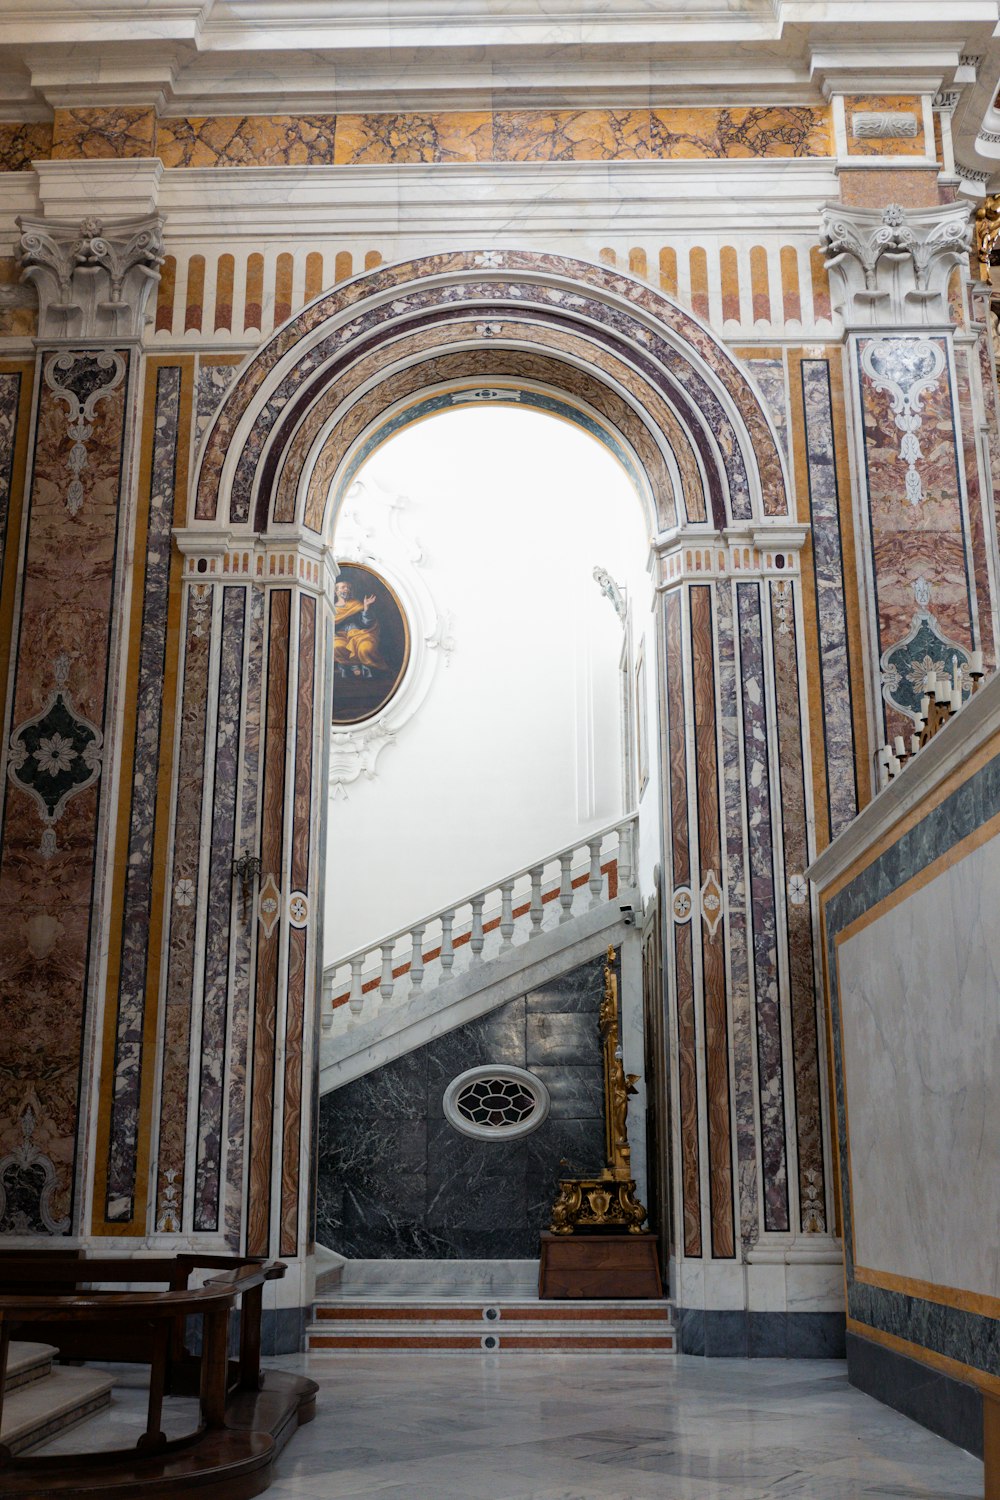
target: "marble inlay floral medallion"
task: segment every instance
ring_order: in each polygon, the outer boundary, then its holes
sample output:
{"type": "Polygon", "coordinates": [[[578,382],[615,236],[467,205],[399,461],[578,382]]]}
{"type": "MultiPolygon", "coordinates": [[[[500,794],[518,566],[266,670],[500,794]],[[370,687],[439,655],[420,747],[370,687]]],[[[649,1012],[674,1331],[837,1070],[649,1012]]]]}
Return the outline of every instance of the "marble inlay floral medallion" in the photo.
{"type": "Polygon", "coordinates": [[[42,711],[17,726],[11,734],[8,773],[12,781],[32,797],[46,826],[41,843],[42,853],[50,857],[56,847],[53,826],[58,822],[69,799],[94,783],[101,773],[102,732],[95,724],[77,712],[67,686],[68,660],[61,656],[55,664],[56,685],[42,711]]]}

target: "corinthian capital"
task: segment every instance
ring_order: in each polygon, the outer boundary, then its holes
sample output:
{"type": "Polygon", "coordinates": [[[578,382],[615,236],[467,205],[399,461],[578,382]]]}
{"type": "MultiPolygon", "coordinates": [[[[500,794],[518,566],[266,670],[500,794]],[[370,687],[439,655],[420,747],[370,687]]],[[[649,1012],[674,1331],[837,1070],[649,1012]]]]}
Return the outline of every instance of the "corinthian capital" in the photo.
{"type": "Polygon", "coordinates": [[[946,296],[951,269],[969,256],[973,235],[969,208],[961,204],[946,204],[911,210],[892,204],[882,211],[830,203],[823,211],[819,241],[826,252],[834,303],[849,328],[870,328],[946,326],[952,322],[946,296]]]}
{"type": "Polygon", "coordinates": [[[39,303],[39,337],[44,340],[141,338],[149,295],[158,282],[162,260],[162,218],[156,214],[143,217],[104,222],[94,217],[74,222],[20,217],[16,221],[21,232],[18,250],[23,280],[34,283],[39,303]]]}

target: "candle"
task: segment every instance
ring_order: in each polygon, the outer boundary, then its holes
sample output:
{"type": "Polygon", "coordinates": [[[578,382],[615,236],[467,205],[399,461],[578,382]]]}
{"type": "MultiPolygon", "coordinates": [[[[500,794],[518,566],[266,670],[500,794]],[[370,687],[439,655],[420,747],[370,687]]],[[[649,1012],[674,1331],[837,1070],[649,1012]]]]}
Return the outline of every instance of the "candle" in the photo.
{"type": "Polygon", "coordinates": [[[899,775],[902,769],[900,761],[893,755],[890,760],[889,765],[890,775],[894,777],[899,775]]]}
{"type": "Polygon", "coordinates": [[[919,737],[915,732],[911,737],[911,754],[916,755],[920,748],[920,742],[919,737]]]}
{"type": "Polygon", "coordinates": [[[972,675],[977,676],[983,675],[983,654],[981,650],[976,650],[971,653],[970,660],[970,671],[972,675]]]}
{"type": "Polygon", "coordinates": [[[893,749],[897,758],[904,758],[906,754],[905,743],[902,735],[897,735],[894,740],[893,749]]]}
{"type": "Polygon", "coordinates": [[[925,678],[924,686],[928,694],[933,694],[936,686],[936,671],[930,671],[925,678]]]}
{"type": "Polygon", "coordinates": [[[889,746],[884,744],[880,748],[878,753],[879,763],[884,767],[888,766],[892,756],[889,746]]]}
{"type": "Polygon", "coordinates": [[[928,716],[930,707],[930,696],[926,694],[921,698],[920,709],[920,714],[923,720],[926,720],[928,716]]]}
{"type": "Polygon", "coordinates": [[[951,696],[950,705],[952,712],[957,712],[962,706],[962,692],[960,687],[955,687],[952,692],[951,696]]]}
{"type": "Polygon", "coordinates": [[[942,675],[940,679],[936,681],[935,688],[935,699],[938,704],[943,704],[950,701],[951,693],[951,688],[946,677],[942,675]]]}

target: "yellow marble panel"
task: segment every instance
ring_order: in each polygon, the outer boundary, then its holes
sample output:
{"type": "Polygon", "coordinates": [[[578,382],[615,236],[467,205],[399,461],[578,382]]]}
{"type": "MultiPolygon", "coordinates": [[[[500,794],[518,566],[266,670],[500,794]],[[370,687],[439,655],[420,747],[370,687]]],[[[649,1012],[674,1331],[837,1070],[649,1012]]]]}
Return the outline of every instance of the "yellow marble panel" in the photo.
{"type": "Polygon", "coordinates": [[[49,122],[14,122],[0,121],[0,172],[24,171],[30,169],[33,160],[47,160],[51,156],[53,127],[49,122]]]}
{"type": "Polygon", "coordinates": [[[841,201],[848,205],[882,209],[890,202],[910,208],[917,208],[936,205],[941,201],[938,185],[938,175],[935,169],[870,169],[859,164],[859,169],[845,169],[840,174],[841,201]]]}
{"type": "MultiPolygon", "coordinates": [[[[35,336],[37,332],[37,307],[33,305],[24,306],[0,307],[0,336],[35,336]]],[[[0,287],[15,287],[20,282],[21,268],[17,259],[12,256],[0,257],[0,287]]]]}
{"type": "Polygon", "coordinates": [[[492,155],[493,137],[492,116],[487,112],[341,115],[337,117],[335,159],[338,164],[489,161],[492,155]]]}
{"type": "Polygon", "coordinates": [[[231,116],[174,118],[160,120],[157,132],[157,153],[166,167],[262,166],[332,164],[334,156],[335,115],[304,115],[300,116],[231,116]]]}
{"type": "Polygon", "coordinates": [[[54,115],[51,158],[58,160],[148,158],[153,156],[156,124],[154,110],[141,107],[93,108],[56,109],[54,115]]]}
{"type": "Polygon", "coordinates": [[[848,154],[854,156],[922,156],[928,154],[923,125],[922,101],[918,95],[867,95],[850,96],[845,103],[847,122],[848,154]],[[917,134],[913,137],[876,137],[854,138],[851,122],[855,113],[907,113],[915,115],[917,120],[917,134]]]}
{"type": "Polygon", "coordinates": [[[724,109],[671,108],[651,110],[651,150],[656,157],[724,159],[827,156],[833,153],[832,128],[828,109],[805,106],[780,106],[724,109]]]}
{"type": "Polygon", "coordinates": [[[496,111],[493,117],[494,156],[495,161],[596,160],[646,159],[651,155],[649,110],[608,110],[527,111],[496,111]]]}

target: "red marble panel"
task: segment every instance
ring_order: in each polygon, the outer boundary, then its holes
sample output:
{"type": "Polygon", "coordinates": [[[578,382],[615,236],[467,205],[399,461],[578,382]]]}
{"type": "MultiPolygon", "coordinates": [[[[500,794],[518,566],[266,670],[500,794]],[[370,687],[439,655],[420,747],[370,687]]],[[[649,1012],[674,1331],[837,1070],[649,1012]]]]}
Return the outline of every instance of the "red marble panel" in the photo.
{"type": "MultiPolygon", "coordinates": [[[[728,1028],[724,918],[719,917],[713,931],[706,915],[699,915],[699,900],[696,894],[694,920],[700,924],[704,1002],[704,1048],[707,1095],[709,1179],[712,1255],[725,1259],[735,1254],[728,1028]]],[[[712,875],[720,888],[722,880],[718,758],[711,587],[697,585],[690,590],[691,631],[698,817],[699,868],[703,883],[712,875]]]]}
{"type": "Polygon", "coordinates": [[[13,663],[11,739],[25,751],[18,776],[36,789],[36,796],[11,775],[4,779],[3,841],[0,847],[0,991],[4,999],[4,1023],[0,1031],[0,1157],[29,1148],[38,1154],[17,1195],[8,1190],[3,1230],[63,1234],[71,1228],[74,1177],[92,955],[92,921],[106,745],[77,743],[67,728],[47,729],[37,746],[27,730],[33,718],[49,715],[59,693],[65,714],[106,735],[107,672],[117,580],[123,449],[127,430],[128,350],[105,356],[69,351],[44,354],[37,398],[37,428],[29,496],[19,631],[13,663]],[[79,495],[72,488],[70,414],[89,392],[91,414],[79,495]],[[61,810],[46,817],[39,799],[64,778],[78,775],[87,758],[101,768],[91,784],[69,792],[61,810]]]}
{"type": "MultiPolygon", "coordinates": [[[[280,1255],[295,1255],[298,1247],[299,1167],[303,1078],[303,1034],[307,927],[290,932],[288,990],[285,1036],[285,1059],[282,1157],[280,1255]]],[[[299,613],[298,680],[296,711],[291,873],[291,890],[306,893],[309,887],[310,827],[312,808],[312,754],[314,727],[316,644],[316,602],[312,597],[301,597],[299,613]]]]}
{"type": "MultiPolygon", "coordinates": [[[[259,925],[251,1098],[247,1254],[268,1254],[270,1238],[271,1164],[275,1078],[279,940],[281,917],[268,930],[263,921],[259,925]]],[[[280,891],[284,823],[285,767],[291,591],[283,589],[271,591],[261,830],[261,892],[270,878],[277,890],[278,910],[287,894],[280,891]]]]}
{"type": "Polygon", "coordinates": [[[820,1077],[811,908],[804,873],[809,862],[807,814],[794,600],[791,581],[770,584],[770,604],[773,646],[779,770],[781,796],[787,948],[795,1089],[795,1118],[798,1164],[800,1227],[805,1232],[825,1231],[826,1223],[820,1077]]]}

